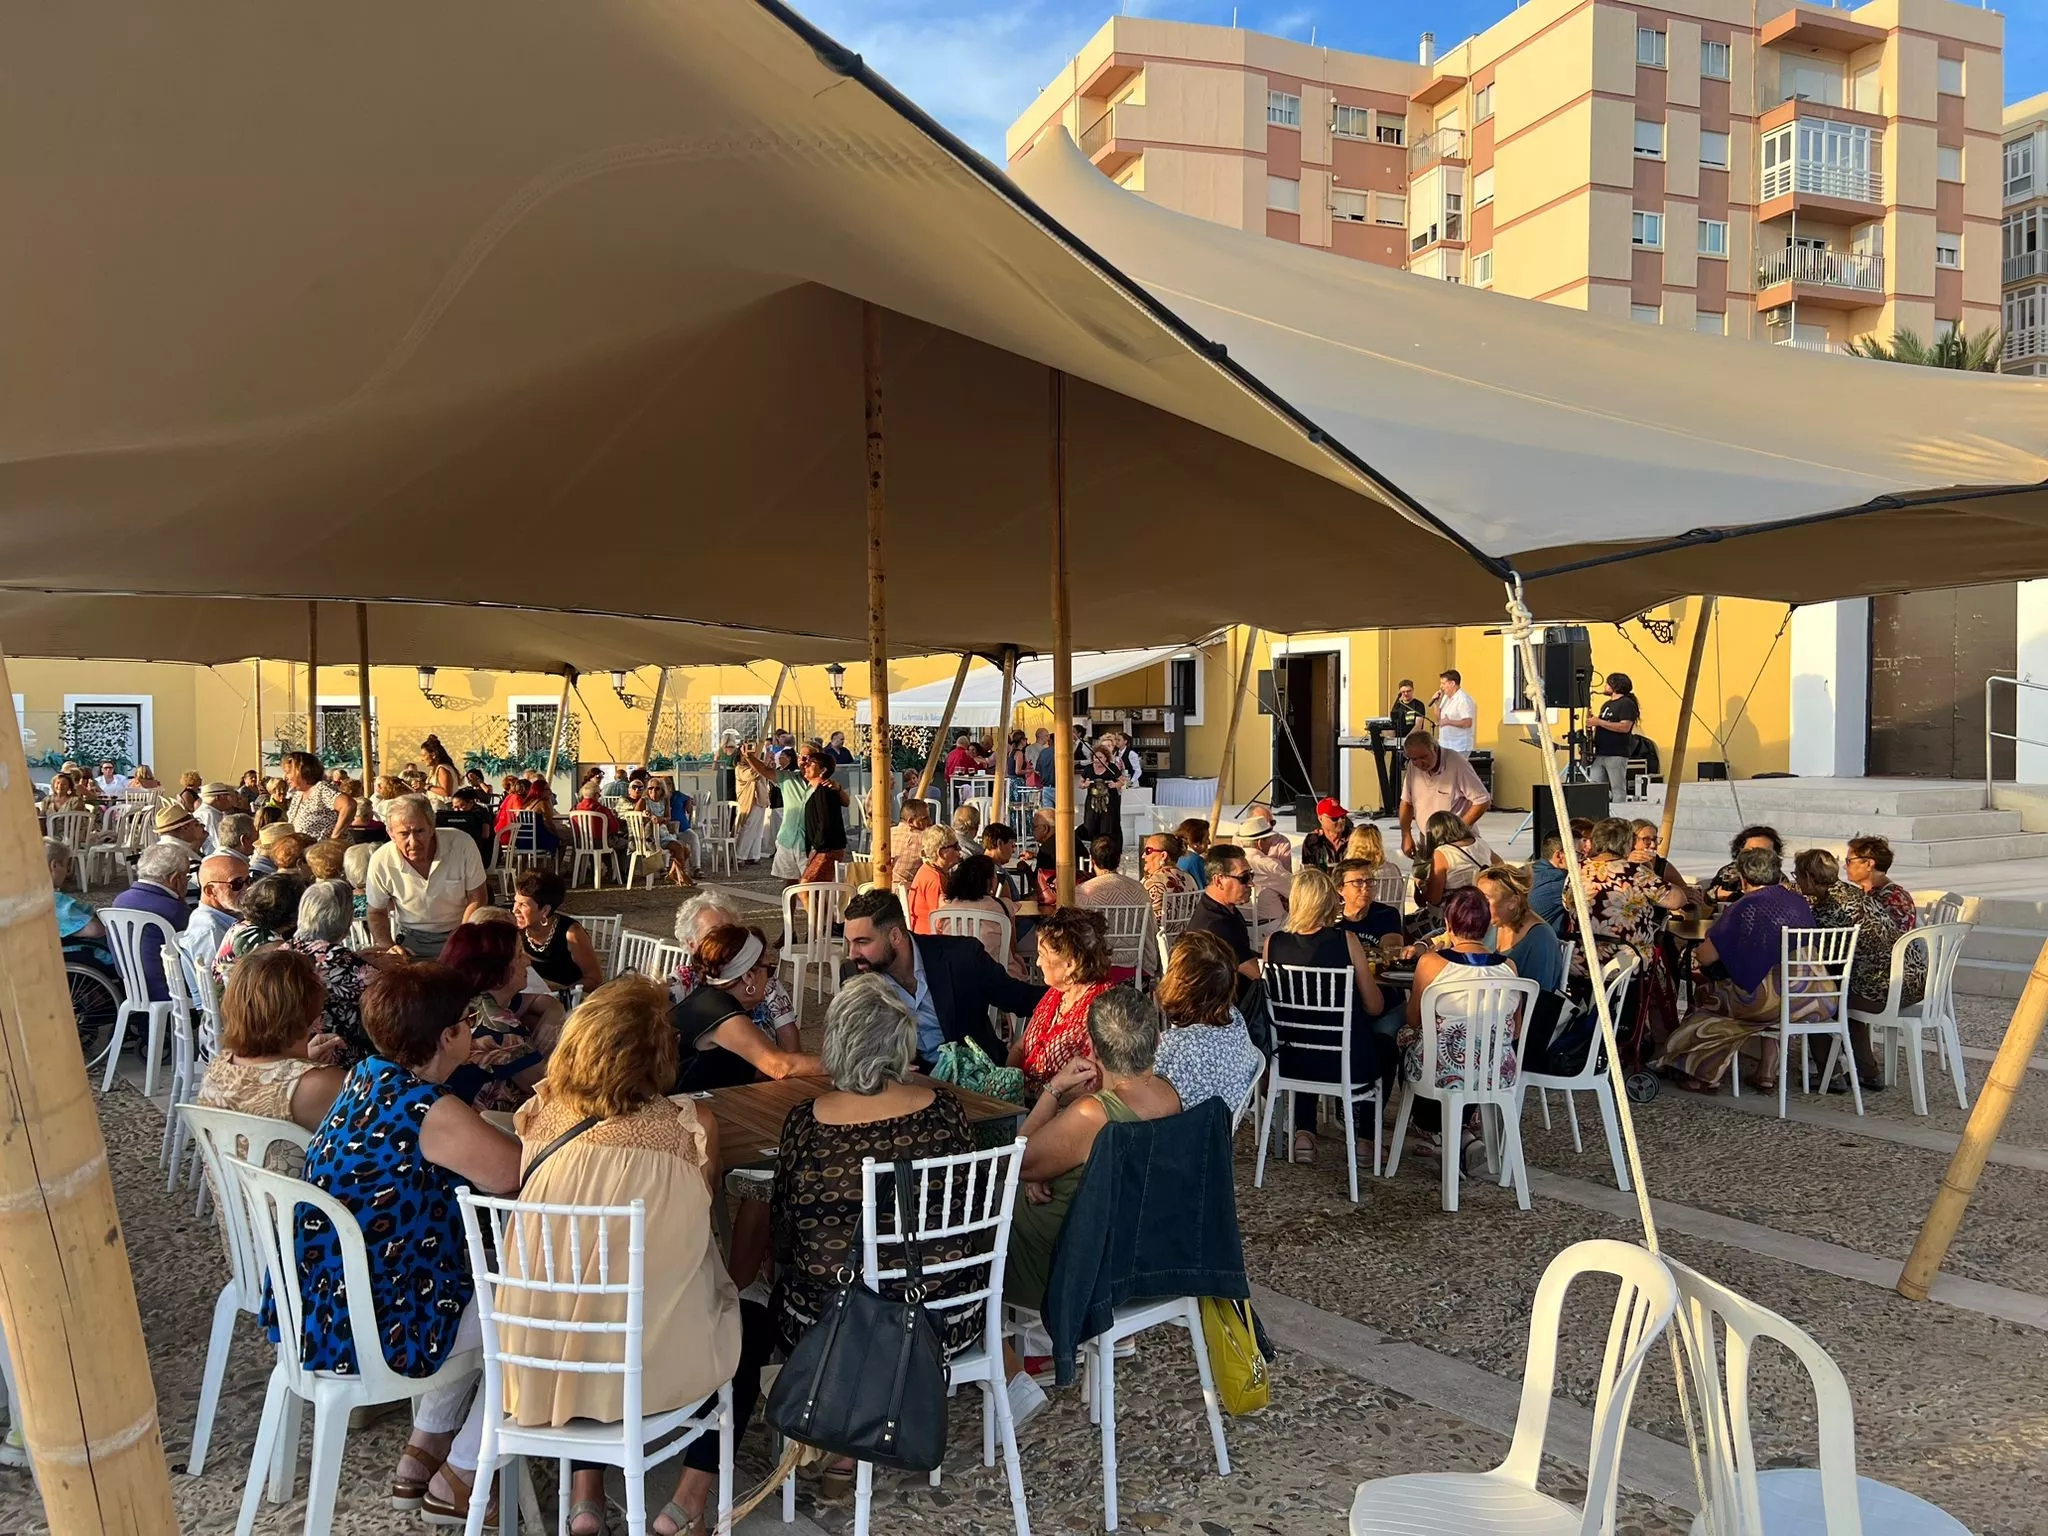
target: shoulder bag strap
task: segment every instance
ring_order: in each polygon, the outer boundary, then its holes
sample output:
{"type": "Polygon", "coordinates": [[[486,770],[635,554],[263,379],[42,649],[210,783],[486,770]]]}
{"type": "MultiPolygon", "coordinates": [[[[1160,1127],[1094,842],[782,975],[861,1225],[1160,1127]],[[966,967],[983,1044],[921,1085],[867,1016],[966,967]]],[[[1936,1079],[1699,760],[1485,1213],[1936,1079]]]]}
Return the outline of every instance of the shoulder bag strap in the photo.
{"type": "Polygon", "coordinates": [[[520,1187],[522,1191],[545,1161],[569,1142],[599,1123],[602,1117],[591,1115],[583,1118],[551,1141],[530,1162],[522,1175],[520,1187]]]}
{"type": "MultiPolygon", "coordinates": [[[[918,1320],[923,1313],[921,1247],[911,1215],[912,1202],[910,1192],[915,1173],[909,1160],[900,1160],[893,1164],[899,1231],[903,1235],[905,1258],[904,1296],[900,1344],[880,1442],[885,1449],[893,1450],[899,1433],[918,1320]]],[[[918,1212],[922,1213],[922,1201],[918,1201],[918,1212]]]]}

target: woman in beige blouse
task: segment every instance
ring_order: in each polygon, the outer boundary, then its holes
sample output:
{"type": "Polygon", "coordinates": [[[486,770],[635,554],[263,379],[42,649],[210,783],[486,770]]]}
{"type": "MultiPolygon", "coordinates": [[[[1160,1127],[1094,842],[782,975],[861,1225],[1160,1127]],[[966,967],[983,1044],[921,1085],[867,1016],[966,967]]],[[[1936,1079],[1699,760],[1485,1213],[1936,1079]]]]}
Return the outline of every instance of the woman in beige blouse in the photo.
{"type": "MultiPolygon", "coordinates": [[[[694,1402],[732,1380],[735,1424],[743,1427],[752,1412],[773,1337],[766,1308],[740,1300],[715,1244],[711,1213],[719,1172],[717,1122],[688,1099],[664,1096],[676,1075],[678,1046],[665,985],[630,975],[601,986],[568,1018],[536,1094],[515,1116],[526,1168],[540,1151],[589,1116],[598,1122],[562,1145],[522,1184],[521,1199],[541,1203],[616,1206],[644,1202],[646,1240],[642,1399],[648,1417],[694,1402]]],[[[575,1419],[615,1422],[623,1416],[623,1378],[616,1374],[557,1372],[507,1364],[504,1384],[505,1412],[526,1426],[562,1426],[575,1419]]],[[[709,1432],[684,1450],[678,1489],[648,1530],[655,1536],[702,1530],[717,1470],[719,1439],[709,1432]]],[[[529,1332],[501,1317],[502,1345],[508,1353],[565,1359],[616,1359],[616,1336],[529,1332]],[[575,1352],[584,1337],[593,1341],[589,1355],[575,1352]]],[[[614,1322],[623,1320],[623,1297],[507,1295],[497,1304],[518,1314],[614,1322]]],[[[599,1536],[604,1527],[603,1467],[578,1463],[574,1472],[569,1536],[599,1536]]],[[[462,1482],[460,1508],[473,1481],[481,1434],[480,1406],[451,1447],[447,1464],[462,1482]]],[[[528,1262],[540,1272],[539,1233],[525,1229],[528,1262]]],[[[586,1232],[589,1274],[595,1276],[595,1240],[586,1232]]],[[[624,1254],[623,1224],[613,1233],[612,1253],[624,1254]]]]}
{"type": "Polygon", "coordinates": [[[221,1050],[208,1067],[197,1094],[198,1105],[294,1122],[308,1131],[319,1127],[343,1085],[344,1071],[327,1063],[342,1049],[339,1036],[316,1033],[326,1001],[326,989],[313,963],[303,954],[273,945],[250,953],[237,963],[222,999],[221,1050]]]}

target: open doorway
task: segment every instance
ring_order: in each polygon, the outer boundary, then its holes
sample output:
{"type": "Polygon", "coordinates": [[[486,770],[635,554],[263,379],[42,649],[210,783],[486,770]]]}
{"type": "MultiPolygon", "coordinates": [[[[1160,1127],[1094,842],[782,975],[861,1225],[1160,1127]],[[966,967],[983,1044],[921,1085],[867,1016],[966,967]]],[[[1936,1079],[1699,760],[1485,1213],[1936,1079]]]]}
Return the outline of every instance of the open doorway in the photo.
{"type": "Polygon", "coordinates": [[[1276,656],[1273,672],[1261,676],[1261,706],[1275,718],[1272,730],[1272,803],[1279,808],[1291,807],[1298,799],[1337,794],[1339,786],[1340,657],[1335,651],[1305,651],[1276,656]]]}

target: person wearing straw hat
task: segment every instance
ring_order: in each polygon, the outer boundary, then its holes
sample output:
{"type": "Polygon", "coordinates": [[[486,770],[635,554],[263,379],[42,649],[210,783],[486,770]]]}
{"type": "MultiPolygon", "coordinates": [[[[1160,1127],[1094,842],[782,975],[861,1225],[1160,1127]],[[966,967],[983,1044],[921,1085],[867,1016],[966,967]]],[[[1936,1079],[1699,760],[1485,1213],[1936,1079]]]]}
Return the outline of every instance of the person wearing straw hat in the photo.
{"type": "Polygon", "coordinates": [[[176,847],[186,855],[188,866],[199,859],[201,848],[211,840],[209,830],[191,811],[175,801],[165,801],[158,806],[154,820],[158,844],[176,847]]]}

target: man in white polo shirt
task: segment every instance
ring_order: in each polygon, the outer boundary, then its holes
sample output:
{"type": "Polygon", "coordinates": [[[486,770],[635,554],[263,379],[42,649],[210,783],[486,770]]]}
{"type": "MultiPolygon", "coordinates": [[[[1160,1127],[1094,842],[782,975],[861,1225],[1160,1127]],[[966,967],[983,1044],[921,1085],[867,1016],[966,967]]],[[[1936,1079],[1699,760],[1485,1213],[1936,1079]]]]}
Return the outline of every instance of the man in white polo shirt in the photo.
{"type": "Polygon", "coordinates": [[[1441,746],[1426,730],[1417,728],[1403,741],[1404,766],[1398,812],[1402,853],[1413,858],[1416,849],[1415,828],[1426,828],[1429,817],[1439,811],[1450,811],[1474,827],[1490,805],[1490,794],[1464,755],[1441,746]]]}
{"type": "Polygon", "coordinates": [[[386,805],[385,824],[391,840],[372,854],[366,878],[367,921],[374,944],[428,959],[438,954],[448,935],[487,900],[487,879],[480,853],[472,840],[457,828],[436,829],[433,808],[425,795],[404,795],[386,805]]]}

